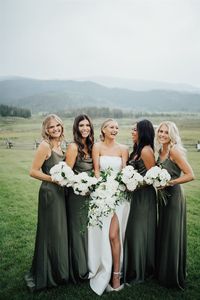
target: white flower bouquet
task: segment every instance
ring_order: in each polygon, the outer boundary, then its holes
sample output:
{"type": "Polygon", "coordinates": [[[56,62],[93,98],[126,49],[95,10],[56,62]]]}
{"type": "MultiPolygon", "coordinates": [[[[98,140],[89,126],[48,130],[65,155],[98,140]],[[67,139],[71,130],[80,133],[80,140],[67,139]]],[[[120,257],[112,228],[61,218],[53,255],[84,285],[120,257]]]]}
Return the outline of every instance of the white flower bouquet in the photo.
{"type": "Polygon", "coordinates": [[[120,202],[122,199],[120,196],[122,191],[119,183],[116,178],[118,173],[113,171],[110,167],[106,170],[101,172],[100,177],[96,186],[94,190],[90,195],[89,207],[88,214],[88,226],[99,226],[101,229],[103,222],[103,217],[107,216],[114,212],[115,212],[116,207],[120,202]]]}
{"type": "Polygon", "coordinates": [[[138,187],[143,184],[143,176],[138,173],[134,168],[133,166],[129,165],[125,167],[124,167],[120,173],[119,172],[120,181],[125,184],[127,190],[131,192],[135,190],[138,187]]]}
{"type": "Polygon", "coordinates": [[[62,186],[72,186],[73,182],[74,174],[73,170],[64,162],[62,161],[55,165],[50,169],[50,173],[52,180],[57,182],[62,186]]]}
{"type": "Polygon", "coordinates": [[[157,189],[158,199],[162,205],[162,200],[166,206],[167,202],[167,198],[169,195],[166,190],[162,189],[165,187],[166,187],[171,178],[171,176],[166,169],[158,167],[159,166],[155,166],[153,167],[147,171],[144,177],[144,181],[149,185],[152,185],[157,189]]]}
{"type": "Polygon", "coordinates": [[[82,172],[74,176],[73,180],[73,184],[72,186],[75,194],[84,196],[89,194],[93,189],[96,184],[97,184],[98,180],[97,178],[93,176],[89,176],[88,173],[84,172],[82,172]]]}
{"type": "Polygon", "coordinates": [[[144,177],[144,181],[149,185],[151,185],[152,184],[155,188],[164,187],[166,186],[169,181],[170,181],[171,177],[167,170],[163,168],[157,167],[159,166],[155,166],[153,167],[147,171],[144,177]]]}

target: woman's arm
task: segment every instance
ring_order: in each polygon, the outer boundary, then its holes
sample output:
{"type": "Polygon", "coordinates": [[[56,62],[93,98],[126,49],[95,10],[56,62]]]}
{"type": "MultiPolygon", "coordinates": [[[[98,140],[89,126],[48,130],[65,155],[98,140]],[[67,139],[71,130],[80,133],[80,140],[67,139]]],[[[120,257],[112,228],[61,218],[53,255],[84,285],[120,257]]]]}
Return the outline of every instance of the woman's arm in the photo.
{"type": "Polygon", "coordinates": [[[141,154],[141,159],[142,159],[147,170],[151,169],[150,168],[155,166],[155,158],[153,150],[150,146],[146,146],[142,149],[141,154]]]}
{"type": "Polygon", "coordinates": [[[95,144],[94,143],[92,150],[92,157],[93,161],[94,171],[96,177],[99,178],[100,174],[100,166],[99,162],[100,152],[100,148],[99,143],[95,144]]]}
{"type": "Polygon", "coordinates": [[[129,154],[128,147],[124,145],[121,145],[122,155],[122,167],[123,169],[126,165],[129,157],[129,154]]]}
{"type": "Polygon", "coordinates": [[[175,147],[170,150],[170,159],[176,163],[179,167],[183,173],[179,178],[172,180],[169,183],[169,185],[181,184],[184,183],[194,180],[194,174],[192,169],[190,165],[187,161],[185,156],[182,154],[180,150],[175,147]]]}
{"type": "Polygon", "coordinates": [[[73,169],[78,153],[78,146],[74,143],[72,143],[68,145],[66,153],[66,157],[65,162],[66,160],[67,165],[73,169]]]}
{"type": "Polygon", "coordinates": [[[39,146],[37,150],[33,161],[32,166],[29,173],[31,177],[33,177],[37,179],[45,181],[52,182],[51,176],[46,174],[42,172],[41,168],[44,162],[51,154],[51,150],[49,145],[47,142],[43,141],[39,146]]]}

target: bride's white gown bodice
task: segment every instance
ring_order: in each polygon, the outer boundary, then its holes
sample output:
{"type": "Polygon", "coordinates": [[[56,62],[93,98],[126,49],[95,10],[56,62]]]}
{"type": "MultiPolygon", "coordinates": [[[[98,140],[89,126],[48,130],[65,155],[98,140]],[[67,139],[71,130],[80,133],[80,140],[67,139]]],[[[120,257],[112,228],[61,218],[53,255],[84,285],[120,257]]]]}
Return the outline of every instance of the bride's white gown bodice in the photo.
{"type": "MultiPolygon", "coordinates": [[[[89,227],[88,232],[88,262],[90,274],[89,276],[90,280],[90,285],[93,290],[96,294],[101,295],[104,291],[109,283],[111,277],[112,267],[112,256],[110,243],[109,236],[110,223],[113,215],[103,218],[103,226],[101,230],[98,226],[93,227],[89,227]]],[[[118,218],[119,223],[119,227],[121,247],[120,264],[122,268],[123,261],[123,244],[126,227],[127,222],[129,213],[130,205],[127,201],[125,201],[116,207],[116,214],[118,218]]],[[[122,166],[122,158],[117,156],[100,156],[100,170],[104,170],[110,167],[115,171],[121,170],[122,166]]]]}
{"type": "Polygon", "coordinates": [[[104,170],[108,168],[109,167],[110,167],[115,171],[120,171],[122,168],[122,161],[121,157],[115,156],[100,156],[100,170],[104,170]]]}

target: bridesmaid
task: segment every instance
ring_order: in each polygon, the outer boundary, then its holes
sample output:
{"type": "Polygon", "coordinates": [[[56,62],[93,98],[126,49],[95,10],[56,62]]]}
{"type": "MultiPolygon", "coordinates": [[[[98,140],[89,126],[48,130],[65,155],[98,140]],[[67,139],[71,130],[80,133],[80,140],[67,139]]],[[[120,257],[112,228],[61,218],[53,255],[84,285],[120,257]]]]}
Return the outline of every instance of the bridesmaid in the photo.
{"type": "MultiPolygon", "coordinates": [[[[86,205],[84,208],[84,204],[87,199],[86,196],[77,195],[74,193],[72,188],[70,188],[67,203],[68,217],[69,239],[69,251],[70,273],[70,278],[73,283],[77,283],[83,280],[88,278],[88,262],[87,258],[88,254],[88,243],[87,220],[87,214],[86,205]]],[[[83,114],[76,117],[74,121],[73,128],[73,132],[74,142],[69,144],[66,154],[66,162],[73,170],[77,174],[81,172],[90,172],[93,168],[92,158],[91,156],[92,152],[92,148],[94,141],[94,132],[92,123],[90,119],[87,115],[83,114]]]]}
{"type": "Polygon", "coordinates": [[[42,125],[42,135],[43,139],[36,152],[30,172],[30,176],[31,176],[42,181],[39,192],[38,219],[37,230],[34,255],[30,272],[25,277],[27,285],[31,292],[50,287],[54,287],[68,281],[69,274],[68,263],[68,239],[67,228],[66,209],[64,188],[53,182],[49,173],[50,169],[56,164],[64,160],[64,155],[61,148],[61,142],[64,136],[63,133],[63,124],[61,120],[58,116],[52,114],[46,117],[42,125]]]}
{"type": "MultiPolygon", "coordinates": [[[[144,281],[147,278],[153,275],[155,270],[155,252],[156,230],[156,194],[153,186],[144,186],[132,192],[132,197],[129,217],[126,230],[124,249],[125,247],[124,274],[124,278],[125,282],[139,283],[144,281]]],[[[147,170],[154,166],[155,166],[154,149],[154,128],[150,121],[146,120],[143,120],[138,122],[133,126],[132,135],[134,145],[133,147],[133,151],[130,156],[128,164],[133,166],[143,177],[146,174],[147,170]]]]}
{"type": "Polygon", "coordinates": [[[169,121],[161,123],[157,128],[156,137],[156,141],[159,153],[158,162],[159,165],[168,170],[172,178],[169,183],[169,187],[165,188],[167,192],[167,204],[163,206],[159,205],[158,239],[157,244],[157,276],[160,284],[169,287],[177,287],[184,290],[186,274],[186,204],[182,189],[180,184],[194,180],[194,175],[191,167],[186,160],[185,151],[182,145],[178,129],[174,123],[169,121]]]}

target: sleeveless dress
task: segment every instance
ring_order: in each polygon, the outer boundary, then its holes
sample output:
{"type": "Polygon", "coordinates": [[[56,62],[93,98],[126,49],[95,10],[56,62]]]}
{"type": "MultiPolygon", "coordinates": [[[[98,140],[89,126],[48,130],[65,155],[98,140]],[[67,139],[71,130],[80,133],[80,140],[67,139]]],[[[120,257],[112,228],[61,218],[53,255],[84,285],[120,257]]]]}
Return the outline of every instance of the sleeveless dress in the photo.
{"type": "MultiPolygon", "coordinates": [[[[130,283],[140,283],[155,273],[155,261],[156,239],[157,212],[156,205],[156,194],[155,189],[151,186],[144,186],[132,192],[130,210],[126,231],[125,237],[124,248],[124,281],[130,283]]],[[[142,159],[136,161],[132,160],[128,162],[143,176],[146,174],[147,170],[142,159]]]]}
{"type": "MultiPolygon", "coordinates": [[[[166,202],[166,206],[159,204],[158,238],[157,241],[157,277],[161,285],[168,287],[177,287],[183,290],[185,285],[186,271],[186,203],[182,188],[180,184],[175,185],[170,187],[165,188],[167,195],[166,202]]],[[[180,178],[181,170],[169,157],[162,162],[158,158],[158,164],[167,170],[170,174],[172,179],[180,178]]]]}
{"type": "MultiPolygon", "coordinates": [[[[63,187],[51,182],[43,181],[40,187],[39,193],[38,212],[38,220],[34,255],[30,272],[24,276],[28,288],[32,291],[39,290],[50,287],[54,287],[59,284],[66,283],[69,277],[68,254],[68,242],[67,221],[66,212],[65,191],[63,187]]],[[[42,170],[45,174],[49,174],[50,169],[56,164],[64,160],[64,155],[60,155],[53,151],[52,151],[50,157],[46,160],[42,166],[42,170]]]]}
{"type": "MultiPolygon", "coordinates": [[[[90,286],[96,294],[101,295],[109,284],[111,278],[112,268],[112,258],[111,247],[109,237],[109,233],[111,220],[113,215],[103,218],[103,225],[101,230],[98,226],[93,227],[89,227],[88,232],[88,262],[90,273],[90,286]]],[[[122,270],[123,258],[123,245],[124,237],[129,211],[129,202],[125,201],[116,207],[116,214],[118,219],[119,225],[119,231],[121,247],[120,262],[121,268],[122,270]]],[[[121,170],[122,166],[122,161],[121,157],[113,156],[100,156],[100,169],[103,170],[109,167],[116,171],[121,170]]]]}
{"type": "MultiPolygon", "coordinates": [[[[85,279],[88,279],[89,272],[88,269],[88,241],[87,218],[88,212],[86,203],[87,196],[76,195],[71,187],[68,191],[69,192],[67,202],[68,222],[69,244],[69,252],[70,274],[70,280],[74,283],[80,282],[85,279]]],[[[73,170],[77,174],[83,172],[90,172],[93,168],[92,158],[83,158],[77,157],[73,170]]]]}

